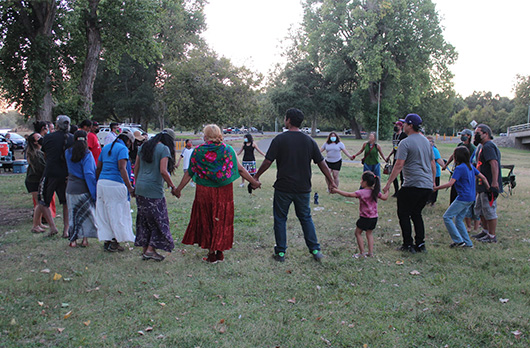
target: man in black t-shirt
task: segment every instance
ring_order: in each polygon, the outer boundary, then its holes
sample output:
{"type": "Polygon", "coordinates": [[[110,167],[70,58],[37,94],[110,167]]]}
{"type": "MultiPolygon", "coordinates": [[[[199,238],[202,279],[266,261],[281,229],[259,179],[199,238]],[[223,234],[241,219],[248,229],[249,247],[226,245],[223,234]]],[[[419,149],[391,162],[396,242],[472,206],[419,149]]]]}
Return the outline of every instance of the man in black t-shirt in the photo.
{"type": "MultiPolygon", "coordinates": [[[[385,160],[385,162],[389,162],[391,156],[394,155],[393,166],[394,166],[396,162],[395,155],[397,151],[400,142],[408,136],[403,130],[403,122],[397,120],[394,124],[394,133],[392,138],[392,142],[393,146],[392,150],[385,160]]],[[[397,177],[393,182],[393,184],[395,191],[394,195],[391,197],[397,197],[397,193],[399,190],[399,183],[397,177]]],[[[403,183],[403,174],[404,173],[400,172],[400,176],[401,186],[403,183]]]]}
{"type": "Polygon", "coordinates": [[[57,117],[56,125],[57,131],[46,135],[43,139],[42,144],[42,151],[44,152],[46,160],[46,165],[39,187],[39,193],[38,197],[39,203],[39,207],[46,220],[50,223],[50,235],[55,235],[58,231],[54,224],[49,207],[55,193],[57,193],[60,204],[63,205],[63,220],[64,224],[63,237],[67,239],[69,226],[68,219],[68,211],[66,201],[66,182],[68,174],[68,170],[64,154],[65,150],[73,145],[73,135],[69,133],[70,125],[70,117],[63,115],[57,117]]]}
{"type": "Polygon", "coordinates": [[[477,197],[475,205],[475,215],[480,215],[483,228],[483,231],[473,237],[482,242],[497,243],[496,232],[497,221],[498,217],[496,211],[497,204],[496,199],[498,195],[502,190],[501,155],[497,146],[491,141],[493,138],[491,128],[484,124],[479,124],[476,129],[474,143],[476,145],[483,144],[477,155],[477,168],[486,178],[491,186],[489,192],[479,178],[476,187],[477,193],[477,197]]]}
{"type": "Polygon", "coordinates": [[[294,203],[296,213],[301,225],[307,247],[315,260],[319,261],[323,258],[311,215],[310,201],[311,185],[311,161],[318,165],[322,173],[326,176],[329,190],[335,187],[333,178],[315,141],[310,137],[301,132],[299,128],[304,118],[302,111],[293,108],[286,111],[285,126],[288,130],[273,139],[263,162],[254,178],[259,181],[260,176],[271,166],[272,162],[276,160],[277,166],[277,176],[274,185],[274,199],[273,204],[274,226],[276,245],[274,249],[274,259],[281,262],[285,261],[285,252],[287,248],[286,225],[287,217],[290,205],[294,203]]]}

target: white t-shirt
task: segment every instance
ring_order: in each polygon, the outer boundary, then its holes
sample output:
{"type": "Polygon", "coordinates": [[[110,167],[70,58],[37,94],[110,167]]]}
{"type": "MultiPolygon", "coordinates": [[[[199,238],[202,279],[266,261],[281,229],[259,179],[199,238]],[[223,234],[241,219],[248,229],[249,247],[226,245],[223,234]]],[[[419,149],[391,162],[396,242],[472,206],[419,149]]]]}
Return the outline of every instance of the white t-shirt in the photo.
{"type": "Polygon", "coordinates": [[[190,159],[194,149],[193,148],[187,149],[189,148],[184,148],[182,151],[181,156],[183,159],[183,170],[187,170],[189,167],[190,159]]]}
{"type": "Polygon", "coordinates": [[[109,132],[109,133],[104,139],[104,146],[112,143],[117,137],[117,135],[113,132],[109,132]]]}
{"type": "Polygon", "coordinates": [[[327,154],[325,160],[328,162],[333,163],[337,162],[341,160],[341,150],[345,149],[345,145],[342,142],[336,143],[333,142],[328,144],[327,142],[323,144],[322,149],[326,150],[327,154]]]}

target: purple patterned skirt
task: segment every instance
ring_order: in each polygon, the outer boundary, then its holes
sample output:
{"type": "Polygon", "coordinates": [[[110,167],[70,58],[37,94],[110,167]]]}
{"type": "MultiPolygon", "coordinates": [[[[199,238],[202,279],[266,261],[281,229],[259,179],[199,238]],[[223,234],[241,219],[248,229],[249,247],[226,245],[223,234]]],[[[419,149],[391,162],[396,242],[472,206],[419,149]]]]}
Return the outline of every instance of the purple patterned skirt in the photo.
{"type": "Polygon", "coordinates": [[[171,234],[167,209],[165,198],[157,199],[149,198],[138,195],[136,196],[137,206],[136,231],[135,247],[136,246],[146,247],[151,246],[156,249],[160,249],[165,251],[170,252],[174,249],[174,242],[171,234]]]}

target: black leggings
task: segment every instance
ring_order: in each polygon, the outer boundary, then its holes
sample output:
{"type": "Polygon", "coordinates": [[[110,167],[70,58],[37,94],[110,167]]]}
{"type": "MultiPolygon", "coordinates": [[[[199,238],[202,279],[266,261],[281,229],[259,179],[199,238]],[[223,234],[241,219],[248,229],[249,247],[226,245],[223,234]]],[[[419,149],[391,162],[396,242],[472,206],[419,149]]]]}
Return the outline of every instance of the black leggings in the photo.
{"type": "Polygon", "coordinates": [[[403,245],[408,246],[413,245],[411,219],[414,224],[415,236],[415,242],[416,246],[419,246],[425,242],[425,234],[424,223],[422,217],[422,211],[432,191],[431,189],[418,188],[412,187],[403,187],[398,191],[397,204],[397,212],[403,237],[403,245]]]}

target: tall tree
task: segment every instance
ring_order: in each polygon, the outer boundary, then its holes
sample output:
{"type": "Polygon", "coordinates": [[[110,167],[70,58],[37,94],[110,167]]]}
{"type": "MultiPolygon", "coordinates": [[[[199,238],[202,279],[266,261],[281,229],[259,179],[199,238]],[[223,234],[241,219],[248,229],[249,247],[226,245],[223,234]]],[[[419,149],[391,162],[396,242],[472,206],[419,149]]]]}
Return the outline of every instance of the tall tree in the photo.
{"type": "Polygon", "coordinates": [[[188,60],[171,64],[165,67],[169,77],[165,85],[169,119],[172,123],[183,127],[198,130],[204,123],[218,123],[222,125],[228,122],[237,122],[249,114],[254,114],[258,112],[258,107],[255,88],[259,85],[260,79],[247,69],[233,66],[227,58],[219,58],[212,52],[201,50],[190,51],[188,60]]]}
{"type": "Polygon", "coordinates": [[[380,98],[382,102],[382,121],[389,133],[391,123],[391,119],[411,111],[420,104],[422,98],[428,94],[450,89],[452,75],[448,68],[456,57],[455,49],[444,40],[438,16],[432,0],[306,0],[304,4],[305,13],[303,27],[308,43],[300,47],[317,66],[321,67],[324,76],[331,81],[336,81],[336,89],[344,94],[349,104],[343,109],[355,130],[356,116],[361,116],[364,122],[371,125],[374,123],[377,102],[380,98]]]}
{"type": "Polygon", "coordinates": [[[54,103],[52,96],[54,89],[63,79],[60,68],[61,63],[58,52],[64,40],[61,24],[65,14],[65,2],[57,0],[41,0],[37,1],[19,0],[5,0],[0,3],[0,87],[6,99],[20,106],[22,111],[26,116],[44,120],[51,120],[54,103]]]}

